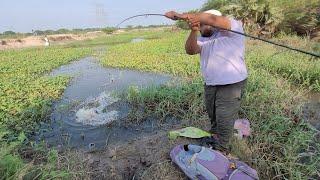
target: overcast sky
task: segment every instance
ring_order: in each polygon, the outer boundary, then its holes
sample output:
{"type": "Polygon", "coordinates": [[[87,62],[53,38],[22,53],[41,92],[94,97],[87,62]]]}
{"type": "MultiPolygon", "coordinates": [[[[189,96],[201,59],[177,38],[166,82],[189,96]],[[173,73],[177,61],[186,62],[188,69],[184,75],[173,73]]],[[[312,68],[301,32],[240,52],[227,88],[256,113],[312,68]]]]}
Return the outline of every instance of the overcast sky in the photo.
{"type": "MultiPolygon", "coordinates": [[[[175,10],[179,12],[182,12],[200,8],[205,1],[206,0],[122,0],[43,0],[1,0],[0,7],[0,32],[11,30],[17,32],[30,32],[33,30],[41,30],[66,28],[70,29],[79,28],[114,26],[126,17],[142,13],[163,13],[169,10],[175,10]]],[[[143,17],[126,23],[124,26],[129,25],[168,24],[173,22],[161,17],[143,17]]]]}

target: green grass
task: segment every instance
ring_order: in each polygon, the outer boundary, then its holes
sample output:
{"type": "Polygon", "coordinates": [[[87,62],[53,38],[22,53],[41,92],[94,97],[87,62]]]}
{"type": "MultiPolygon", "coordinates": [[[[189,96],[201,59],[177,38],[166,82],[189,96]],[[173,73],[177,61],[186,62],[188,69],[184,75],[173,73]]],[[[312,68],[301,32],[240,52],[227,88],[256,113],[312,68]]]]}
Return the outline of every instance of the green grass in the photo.
{"type": "MultiPolygon", "coordinates": [[[[183,46],[184,40],[186,33],[166,33],[161,36],[165,38],[150,40],[143,43],[133,44],[125,44],[111,47],[106,55],[101,61],[104,65],[113,67],[137,69],[144,71],[163,72],[186,77],[194,77],[199,75],[199,69],[198,56],[186,56],[183,46]]],[[[248,63],[254,67],[252,68],[266,69],[273,74],[279,75],[287,79],[295,85],[302,85],[312,90],[320,91],[320,61],[316,59],[310,61],[309,56],[291,51],[279,50],[279,48],[259,41],[254,41],[250,40],[248,43],[247,54],[248,63]]],[[[298,37],[286,37],[276,40],[292,46],[300,45],[297,47],[310,51],[314,51],[311,47],[316,47],[317,43],[310,43],[307,39],[303,39],[298,37]]]]}
{"type": "Polygon", "coordinates": [[[17,152],[20,146],[24,144],[24,139],[18,135],[24,132],[29,133],[37,127],[39,122],[45,120],[50,110],[50,106],[52,101],[59,98],[70,79],[67,77],[50,77],[45,75],[50,71],[62,65],[74,60],[90,54],[91,50],[87,48],[65,48],[53,47],[51,48],[37,48],[18,50],[0,51],[0,139],[0,175],[5,179],[15,179],[17,174],[25,165],[17,152]]]}
{"type": "Polygon", "coordinates": [[[127,43],[131,42],[132,39],[139,37],[139,38],[152,39],[156,39],[161,38],[162,34],[164,34],[163,30],[158,32],[160,33],[155,33],[152,31],[141,30],[138,30],[134,31],[124,32],[120,34],[108,35],[100,36],[96,38],[82,41],[77,41],[66,44],[62,46],[69,47],[89,47],[110,46],[114,45],[127,43]]]}
{"type": "Polygon", "coordinates": [[[91,50],[82,48],[38,48],[36,49],[15,50],[5,51],[0,51],[0,116],[1,118],[0,125],[5,126],[18,131],[24,129],[30,129],[29,126],[34,127],[37,123],[36,119],[41,119],[45,114],[44,109],[51,100],[59,98],[68,81],[68,78],[62,77],[53,78],[44,75],[54,69],[73,60],[78,59],[89,54],[91,50]],[[25,117],[32,116],[34,117],[25,118],[25,117]],[[20,119],[15,121],[15,118],[20,119]],[[36,114],[40,115],[38,118],[36,114]]]}
{"type": "MultiPolygon", "coordinates": [[[[263,58],[274,53],[275,49],[267,46],[258,47],[254,44],[249,44],[248,53],[246,57],[250,71],[250,75],[241,111],[242,116],[248,118],[252,121],[254,133],[248,144],[251,154],[249,159],[246,154],[239,153],[240,158],[253,164],[259,172],[262,179],[306,179],[309,177],[317,177],[319,172],[320,150],[319,144],[310,146],[314,138],[315,131],[301,119],[300,114],[301,95],[303,91],[299,88],[295,90],[291,88],[292,82],[300,84],[300,81],[296,82],[292,80],[298,77],[281,74],[284,78],[278,76],[275,72],[276,67],[282,67],[286,61],[288,67],[296,67],[295,71],[299,70],[311,76],[318,70],[316,69],[310,69],[311,72],[305,70],[311,65],[307,56],[299,56],[299,61],[307,65],[306,67],[298,64],[293,60],[297,55],[280,54],[274,57],[274,61],[275,67],[271,66],[263,58]],[[253,47],[257,47],[260,51],[257,50],[253,47]],[[280,60],[278,64],[276,60],[280,60]],[[261,59],[261,62],[256,62],[261,59]]],[[[123,44],[112,47],[101,61],[104,65],[113,67],[137,69],[142,71],[163,72],[186,77],[191,80],[181,84],[164,86],[157,88],[151,88],[138,91],[129,91],[129,99],[132,103],[141,104],[147,107],[148,113],[155,113],[162,117],[170,114],[183,119],[187,125],[190,121],[194,122],[206,116],[203,105],[203,83],[200,77],[198,56],[187,56],[184,52],[184,42],[186,37],[186,33],[169,33],[161,39],[157,40],[150,40],[145,42],[134,44],[123,44]]],[[[308,87],[312,85],[313,81],[305,86],[308,87]]]]}
{"type": "Polygon", "coordinates": [[[121,68],[125,68],[138,69],[144,71],[162,72],[187,77],[194,77],[199,75],[199,64],[196,56],[186,56],[185,51],[181,46],[184,42],[183,36],[187,33],[168,33],[163,34],[161,39],[155,39],[146,41],[142,43],[135,43],[126,44],[110,47],[104,58],[103,56],[101,61],[103,65],[121,68]]]}
{"type": "MultiPolygon", "coordinates": [[[[265,69],[273,74],[281,76],[287,79],[295,85],[300,85],[306,87],[311,90],[320,91],[320,63],[319,59],[314,58],[314,59],[310,56],[295,52],[284,49],[260,42],[256,41],[248,41],[247,55],[249,63],[254,67],[252,68],[265,69]]],[[[275,41],[279,41],[285,44],[302,49],[312,52],[318,49],[314,48],[311,47],[316,47],[317,43],[313,43],[306,39],[301,38],[297,37],[289,37],[282,39],[275,39],[275,41]]]]}
{"type": "MultiPolygon", "coordinates": [[[[34,177],[39,175],[40,179],[56,178],[65,179],[76,177],[86,177],[80,169],[69,169],[68,158],[53,150],[49,151],[40,147],[36,152],[41,154],[42,163],[37,165],[23,161],[19,152],[26,147],[27,140],[26,135],[37,127],[40,121],[45,120],[49,112],[52,100],[58,99],[69,81],[69,77],[58,77],[54,78],[46,76],[51,70],[69,62],[92,53],[95,47],[108,46],[106,54],[101,57],[101,63],[106,66],[136,69],[143,71],[167,73],[185,78],[182,82],[159,87],[139,90],[133,88],[129,90],[128,98],[132,103],[141,104],[147,107],[148,113],[154,113],[163,117],[170,114],[185,120],[182,124],[189,125],[199,125],[199,119],[207,119],[203,104],[203,83],[201,79],[199,63],[199,57],[185,55],[184,44],[187,32],[173,32],[167,31],[144,31],[126,32],[120,35],[106,36],[91,40],[46,48],[35,48],[19,50],[0,51],[0,173],[1,179],[15,179],[26,174],[34,177]],[[135,37],[145,38],[147,41],[136,43],[128,43],[135,37]]],[[[236,153],[240,158],[252,164],[259,172],[262,179],[276,178],[301,179],[314,176],[319,172],[319,144],[312,145],[314,131],[300,117],[299,104],[301,104],[301,88],[291,89],[292,84],[302,85],[302,87],[317,90],[318,86],[316,81],[319,64],[306,56],[287,52],[270,57],[279,50],[271,46],[250,41],[247,45],[247,54],[246,58],[250,71],[250,75],[246,93],[241,111],[241,115],[249,118],[253,124],[254,133],[248,144],[251,154],[236,153]],[[295,73],[289,75],[288,71],[295,73]]],[[[299,43],[304,48],[309,48],[307,40],[285,37],[280,40],[291,43],[299,43]]],[[[71,162],[75,163],[79,157],[75,156],[71,162]]]]}

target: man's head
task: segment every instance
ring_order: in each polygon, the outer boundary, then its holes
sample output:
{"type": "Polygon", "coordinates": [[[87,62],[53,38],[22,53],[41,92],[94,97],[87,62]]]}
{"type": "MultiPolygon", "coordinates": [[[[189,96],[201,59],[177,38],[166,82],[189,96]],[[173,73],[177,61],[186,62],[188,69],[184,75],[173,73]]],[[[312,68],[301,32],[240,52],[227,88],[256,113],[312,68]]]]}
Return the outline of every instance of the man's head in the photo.
{"type": "MultiPolygon", "coordinates": [[[[205,25],[201,24],[200,27],[200,32],[203,38],[204,37],[209,37],[213,35],[216,30],[214,27],[207,25],[205,25]]],[[[218,16],[222,16],[222,13],[220,11],[216,10],[209,10],[204,12],[204,13],[210,14],[218,16]]]]}

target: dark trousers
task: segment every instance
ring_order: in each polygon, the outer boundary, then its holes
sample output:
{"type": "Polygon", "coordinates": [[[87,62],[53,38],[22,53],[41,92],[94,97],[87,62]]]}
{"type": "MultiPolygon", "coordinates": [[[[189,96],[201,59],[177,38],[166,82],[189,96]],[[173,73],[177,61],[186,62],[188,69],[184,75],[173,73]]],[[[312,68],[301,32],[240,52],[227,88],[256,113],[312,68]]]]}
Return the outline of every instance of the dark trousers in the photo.
{"type": "Polygon", "coordinates": [[[210,118],[212,127],[211,128],[212,133],[217,135],[222,145],[227,145],[229,141],[233,134],[234,122],[238,117],[238,113],[240,109],[241,100],[246,83],[246,80],[234,84],[211,86],[205,85],[205,101],[206,109],[210,118]]]}

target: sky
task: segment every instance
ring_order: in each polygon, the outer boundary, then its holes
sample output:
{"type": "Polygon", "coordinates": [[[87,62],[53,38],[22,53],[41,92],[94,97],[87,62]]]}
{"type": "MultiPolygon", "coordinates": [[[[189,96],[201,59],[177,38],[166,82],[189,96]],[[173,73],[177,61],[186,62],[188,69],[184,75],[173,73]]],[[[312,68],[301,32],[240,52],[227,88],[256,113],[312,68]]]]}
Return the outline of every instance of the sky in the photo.
{"type": "MultiPolygon", "coordinates": [[[[143,13],[163,13],[170,10],[174,10],[178,12],[183,12],[200,8],[204,4],[206,0],[122,0],[1,0],[0,7],[0,32],[11,30],[17,32],[30,32],[33,30],[46,30],[50,29],[55,30],[62,28],[72,29],[77,28],[99,27],[114,26],[127,17],[143,13]]],[[[142,18],[132,20],[123,24],[123,26],[132,25],[169,24],[173,22],[162,17],[140,17],[142,18]]]]}

